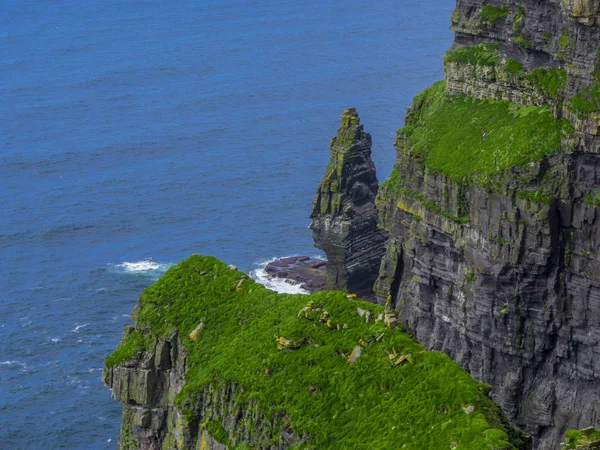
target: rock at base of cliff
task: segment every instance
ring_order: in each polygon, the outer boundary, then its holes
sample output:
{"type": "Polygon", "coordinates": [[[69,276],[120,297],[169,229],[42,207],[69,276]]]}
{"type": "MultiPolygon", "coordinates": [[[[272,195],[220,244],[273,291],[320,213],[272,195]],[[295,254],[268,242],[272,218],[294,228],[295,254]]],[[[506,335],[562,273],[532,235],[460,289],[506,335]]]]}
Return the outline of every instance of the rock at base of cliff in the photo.
{"type": "Polygon", "coordinates": [[[317,292],[326,290],[327,276],[326,272],[327,268],[327,262],[323,260],[306,256],[296,256],[277,259],[268,263],[265,268],[265,270],[271,280],[276,279],[284,280],[291,285],[298,286],[309,293],[317,292]]]}

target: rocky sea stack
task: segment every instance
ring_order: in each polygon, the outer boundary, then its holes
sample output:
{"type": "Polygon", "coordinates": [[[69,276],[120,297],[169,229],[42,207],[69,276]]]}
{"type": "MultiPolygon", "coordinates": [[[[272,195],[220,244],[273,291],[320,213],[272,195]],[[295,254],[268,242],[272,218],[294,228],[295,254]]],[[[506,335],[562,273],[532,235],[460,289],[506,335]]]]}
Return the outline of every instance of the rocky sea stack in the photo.
{"type": "Polygon", "coordinates": [[[338,289],[366,297],[373,295],[373,284],[377,276],[384,249],[385,234],[378,227],[378,217],[374,202],[378,189],[378,183],[375,166],[371,158],[371,136],[363,130],[358,114],[353,107],[343,111],[341,125],[336,136],[332,140],[330,146],[330,161],[313,203],[310,226],[316,246],[327,254],[327,288],[338,289]]]}

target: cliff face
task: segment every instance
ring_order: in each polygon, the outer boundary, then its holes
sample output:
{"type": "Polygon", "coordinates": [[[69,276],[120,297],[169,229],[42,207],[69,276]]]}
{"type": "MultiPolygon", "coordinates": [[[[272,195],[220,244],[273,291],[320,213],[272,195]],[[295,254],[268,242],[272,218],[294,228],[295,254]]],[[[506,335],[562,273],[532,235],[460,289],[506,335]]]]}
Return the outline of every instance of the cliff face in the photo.
{"type": "MultiPolygon", "coordinates": [[[[185,355],[176,334],[167,339],[161,340],[152,351],[147,351],[139,354],[125,363],[115,366],[106,366],[103,372],[103,381],[106,386],[111,388],[113,397],[124,403],[120,436],[117,448],[124,449],[140,447],[150,449],[160,449],[165,441],[173,440],[184,442],[189,441],[190,433],[182,428],[182,414],[174,406],[174,398],[182,387],[185,370],[185,355]]],[[[135,331],[130,327],[125,330],[122,343],[135,331]]]]}
{"type": "Polygon", "coordinates": [[[355,109],[351,108],[342,113],[342,124],[330,145],[330,162],[323,180],[319,186],[313,204],[311,216],[311,228],[316,247],[321,249],[327,254],[327,284],[329,289],[338,289],[364,296],[372,296],[372,287],[377,275],[383,251],[384,234],[378,228],[376,211],[374,201],[378,188],[375,166],[371,158],[371,136],[364,131],[355,109]]]}
{"type": "Polygon", "coordinates": [[[381,222],[390,236],[375,289],[381,303],[391,295],[402,320],[413,328],[417,339],[428,347],[446,352],[476,378],[494,386],[492,395],[513,422],[533,434],[538,449],[557,449],[566,429],[600,425],[600,158],[599,154],[600,97],[599,93],[600,5],[594,1],[579,0],[483,2],[476,0],[458,0],[451,27],[456,31],[455,44],[445,58],[446,79],[416,97],[396,141],[397,159],[391,178],[380,187],[377,203],[381,222]]]}
{"type": "MultiPolygon", "coordinates": [[[[149,450],[172,449],[225,450],[230,446],[234,447],[242,442],[262,448],[283,449],[302,442],[282,425],[284,417],[280,414],[274,414],[267,418],[254,402],[241,403],[242,389],[232,381],[215,385],[208,384],[196,393],[193,410],[175,403],[185,383],[185,376],[188,369],[186,349],[175,329],[170,335],[153,342],[148,349],[141,350],[129,358],[115,365],[106,365],[103,372],[103,383],[112,390],[113,397],[123,403],[122,420],[117,449],[145,449],[149,450]],[[277,439],[272,439],[273,430],[281,430],[277,439]]],[[[127,336],[136,332],[134,327],[126,329],[122,343],[126,342],[127,336]]]]}

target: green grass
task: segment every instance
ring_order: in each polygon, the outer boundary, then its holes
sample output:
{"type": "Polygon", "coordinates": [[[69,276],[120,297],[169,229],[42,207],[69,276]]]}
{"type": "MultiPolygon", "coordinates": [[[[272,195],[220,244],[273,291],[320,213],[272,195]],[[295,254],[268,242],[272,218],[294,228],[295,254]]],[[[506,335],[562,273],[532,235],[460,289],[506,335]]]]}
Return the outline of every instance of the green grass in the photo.
{"type": "Polygon", "coordinates": [[[509,58],[506,63],[505,68],[509,73],[517,75],[522,75],[526,72],[523,71],[523,64],[515,59],[509,58]]]}
{"type": "Polygon", "coordinates": [[[456,216],[440,207],[438,204],[427,199],[427,197],[421,193],[404,188],[402,188],[397,191],[402,196],[412,198],[419,201],[425,208],[455,223],[462,224],[470,223],[470,216],[467,214],[456,216]]]}
{"type": "Polygon", "coordinates": [[[544,190],[537,190],[533,191],[520,191],[516,193],[517,198],[544,204],[546,205],[550,205],[554,197],[552,193],[544,190]]]}
{"type": "Polygon", "coordinates": [[[579,91],[576,96],[568,100],[568,107],[573,111],[581,115],[584,115],[590,113],[600,112],[600,81],[596,81],[589,86],[579,91]]]}
{"type": "MultiPolygon", "coordinates": [[[[156,283],[144,291],[140,298],[141,309],[135,325],[147,348],[153,348],[154,342],[177,329],[185,346],[188,368],[185,385],[177,400],[181,408],[193,409],[203,388],[234,383],[244,389],[236,403],[253,401],[267,415],[284,412],[294,433],[310,435],[310,444],[301,448],[424,449],[428,448],[493,449],[510,449],[524,435],[508,426],[498,408],[485,394],[487,388],[474,380],[443,353],[426,351],[398,328],[389,330],[380,322],[365,323],[356,313],[357,307],[370,310],[375,318],[384,308],[357,300],[348,300],[344,293],[333,291],[318,293],[309,296],[277,294],[250,280],[245,281],[241,292],[236,292],[236,286],[243,274],[210,257],[195,255],[172,268],[156,283]],[[319,320],[319,313],[311,313],[311,320],[297,315],[310,299],[329,313],[331,328],[319,320]],[[303,341],[301,349],[288,352],[277,351],[276,336],[303,341]],[[411,353],[415,363],[392,367],[387,354],[395,348],[401,354],[411,353]],[[347,356],[361,339],[373,342],[363,349],[362,356],[352,365],[346,364],[347,356]],[[187,335],[201,322],[206,324],[196,344],[187,335]],[[475,406],[474,411],[467,415],[463,408],[475,406]],[[383,334],[381,343],[374,340],[383,334]]],[[[108,365],[123,361],[123,355],[131,355],[129,339],[105,361],[108,365]]]]}
{"type": "MultiPolygon", "coordinates": [[[[499,72],[505,72],[526,79],[533,84],[534,89],[543,95],[558,101],[564,100],[568,108],[583,118],[588,114],[600,112],[600,50],[593,74],[597,80],[590,85],[582,89],[572,98],[564,99],[563,92],[568,80],[568,72],[563,68],[537,68],[530,72],[526,70],[521,62],[511,58],[503,59],[499,51],[499,46],[495,44],[484,43],[463,47],[446,56],[444,62],[454,62],[465,64],[493,67],[499,72]]],[[[532,42],[520,36],[512,39],[519,45],[527,47],[531,46],[532,42]]],[[[562,48],[569,43],[569,36],[567,30],[560,38],[562,48]]]]}
{"type": "Polygon", "coordinates": [[[461,16],[462,16],[460,11],[456,10],[455,10],[451,13],[451,17],[450,19],[451,23],[456,24],[457,24],[460,22],[461,16]]]}
{"type": "Polygon", "coordinates": [[[518,45],[524,48],[533,48],[533,41],[525,38],[521,36],[517,36],[513,38],[513,42],[514,42],[518,45]]]}
{"type": "Polygon", "coordinates": [[[557,53],[557,57],[561,59],[566,59],[571,49],[571,43],[569,31],[567,27],[565,27],[558,41],[559,52],[557,53]]]}
{"type": "Polygon", "coordinates": [[[127,329],[126,334],[123,338],[118,348],[106,358],[105,363],[109,368],[128,360],[137,355],[140,351],[146,347],[146,341],[145,336],[133,329],[127,329]]]}
{"type": "Polygon", "coordinates": [[[398,183],[400,179],[400,171],[398,167],[394,167],[391,172],[390,175],[386,181],[382,183],[382,186],[386,186],[385,187],[393,192],[397,192],[398,183]]]}
{"type": "MultiPolygon", "coordinates": [[[[463,47],[446,56],[445,61],[450,62],[492,67],[497,67],[497,71],[503,71],[520,77],[524,77],[533,84],[535,88],[543,94],[557,100],[561,98],[562,90],[566,85],[568,76],[567,71],[563,68],[537,68],[530,72],[526,70],[521,62],[511,58],[502,59],[498,45],[486,43],[463,47]]],[[[520,37],[513,38],[519,45],[530,46],[532,42],[520,37]]]]}
{"type": "Polygon", "coordinates": [[[513,27],[513,32],[519,32],[522,28],[523,27],[526,16],[525,12],[522,7],[519,7],[514,19],[512,29],[513,27]]]}
{"type": "Polygon", "coordinates": [[[551,33],[544,33],[543,32],[542,37],[544,41],[544,47],[547,47],[551,45],[553,37],[551,33]]]}
{"type": "Polygon", "coordinates": [[[460,48],[446,56],[444,59],[445,62],[453,62],[466,63],[474,65],[493,67],[497,66],[499,63],[500,56],[498,44],[494,44],[484,43],[460,48]]]}
{"type": "Polygon", "coordinates": [[[600,189],[596,189],[594,190],[593,190],[587,195],[585,199],[585,203],[591,206],[598,207],[600,207],[600,189]]]}
{"type": "Polygon", "coordinates": [[[464,280],[465,284],[473,284],[476,282],[477,278],[477,274],[475,270],[465,270],[465,276],[464,280]]]}
{"type": "Polygon", "coordinates": [[[543,69],[545,68],[536,68],[527,77],[528,80],[532,82],[546,95],[555,99],[559,99],[561,96],[561,91],[566,86],[567,78],[567,73],[565,69],[561,68],[543,69]]]}
{"type": "Polygon", "coordinates": [[[494,26],[499,19],[508,15],[509,11],[508,9],[501,7],[486,5],[480,11],[480,15],[483,20],[483,23],[494,26]]]}
{"type": "Polygon", "coordinates": [[[547,155],[561,151],[561,138],[572,136],[573,128],[567,120],[556,120],[548,107],[522,106],[503,101],[477,100],[464,96],[449,96],[445,94],[445,82],[437,82],[414,98],[412,111],[407,115],[406,126],[398,131],[409,143],[408,152],[432,171],[438,171],[458,182],[478,181],[485,182],[492,176],[514,166],[520,166],[543,159],[547,155]]]}

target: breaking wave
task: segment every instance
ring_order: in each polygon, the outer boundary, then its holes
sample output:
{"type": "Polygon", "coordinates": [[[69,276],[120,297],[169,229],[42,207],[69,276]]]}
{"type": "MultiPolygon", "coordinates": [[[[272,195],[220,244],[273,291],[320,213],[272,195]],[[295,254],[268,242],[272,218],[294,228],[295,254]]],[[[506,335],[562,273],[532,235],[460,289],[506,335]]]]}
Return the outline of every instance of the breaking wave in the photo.
{"type": "Polygon", "coordinates": [[[70,331],[77,333],[79,332],[79,330],[85,327],[89,326],[89,324],[88,323],[84,323],[86,324],[78,325],[73,329],[70,331]]]}
{"type": "Polygon", "coordinates": [[[145,275],[143,274],[152,275],[162,275],[173,264],[165,263],[158,263],[150,258],[141,261],[133,262],[125,262],[118,264],[108,264],[115,268],[119,271],[125,273],[138,274],[145,275]]]}
{"type": "Polygon", "coordinates": [[[266,261],[260,262],[256,264],[257,267],[250,272],[250,276],[257,282],[263,285],[268,289],[272,290],[279,293],[296,294],[309,294],[309,292],[305,290],[299,285],[293,284],[288,280],[281,278],[272,278],[265,270],[267,264],[281,258],[273,258],[266,261]]]}

